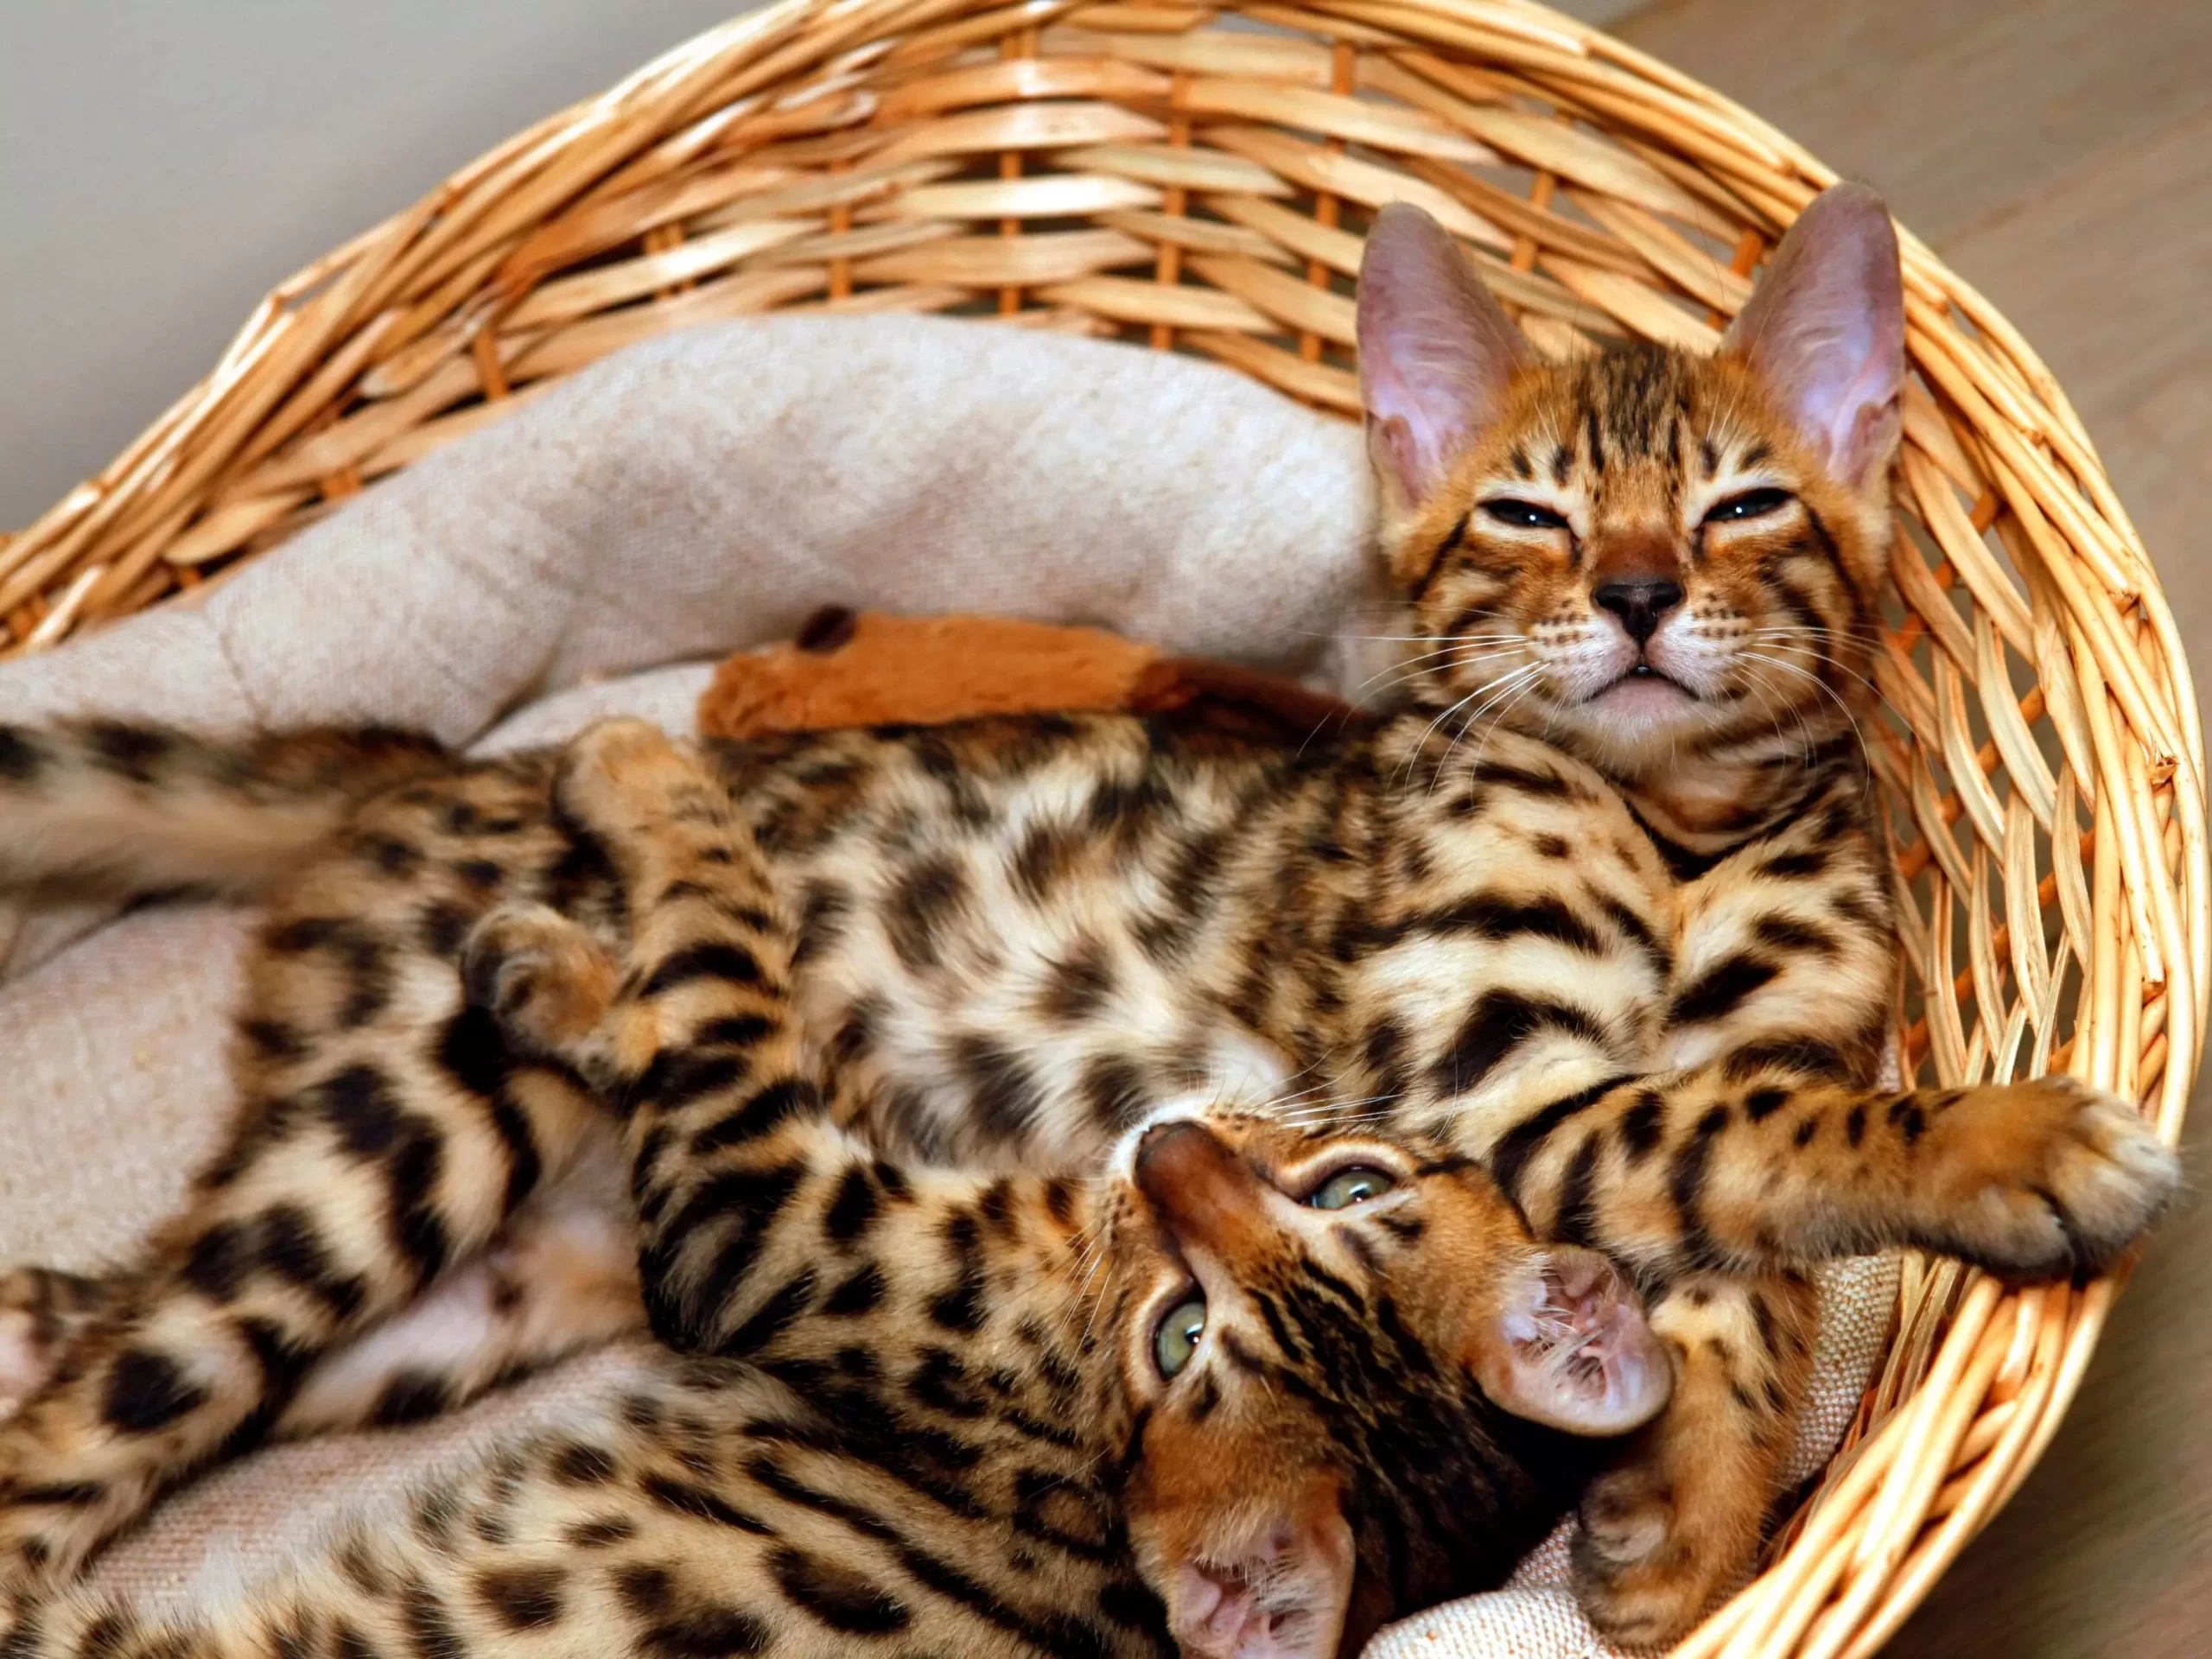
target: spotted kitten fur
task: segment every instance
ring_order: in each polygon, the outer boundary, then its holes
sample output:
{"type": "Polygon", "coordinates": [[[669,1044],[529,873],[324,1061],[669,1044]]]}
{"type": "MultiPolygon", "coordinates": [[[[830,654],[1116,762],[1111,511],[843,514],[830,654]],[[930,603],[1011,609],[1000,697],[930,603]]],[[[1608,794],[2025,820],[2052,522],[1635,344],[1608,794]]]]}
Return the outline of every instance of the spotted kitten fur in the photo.
{"type": "MultiPolygon", "coordinates": [[[[1294,1116],[1325,1109],[1423,1158],[1472,1160],[1543,1238],[1608,1250],[1641,1278],[1674,1371],[1670,1405],[1585,1495],[1577,1588],[1602,1629],[1652,1641],[1683,1630],[1754,1549],[1805,1384],[1817,1310],[1798,1269],[1828,1255],[1911,1243],[2023,1275],[2097,1268],[2136,1238],[2174,1187],[2176,1164],[2129,1107],[2065,1080],[1886,1093],[1876,1081],[1897,982],[1884,861],[1853,725],[1886,564],[1904,335],[1897,245],[1878,201],[1846,187],[1807,210],[1714,358],[1649,349],[1540,364],[1439,228],[1413,208],[1386,208],[1371,232],[1358,297],[1362,371],[1387,564],[1402,597],[1406,706],[1373,733],[1262,753],[1154,721],[1084,716],[806,736],[711,750],[798,930],[790,989],[808,1052],[823,1056],[835,1120],[895,1156],[1012,1172],[1090,1173],[1160,1101],[1200,1085],[1294,1116]]],[[[305,1396],[398,1414],[436,1406],[483,1374],[391,1376],[408,1320],[486,1268],[581,1171],[625,1168],[643,1203],[642,1296],[652,1330],[675,1347],[711,1352],[734,1339],[719,1313],[750,1258],[749,1197],[715,1173],[754,1138],[757,1117],[618,1148],[573,1066],[515,1052],[454,974],[469,929],[497,905],[542,904],[614,947],[628,914],[605,846],[549,804],[551,756],[467,763],[393,734],[311,733],[229,749],[170,732],[96,725],[0,731],[0,883],[213,887],[264,896],[270,911],[239,1024],[240,1127],[188,1204],[62,1342],[18,1341],[24,1408],[0,1433],[0,1582],[55,1582],[194,1465],[275,1430],[305,1396]],[[387,1344],[351,1390],[322,1382],[364,1332],[387,1344]],[[698,1194],[678,1230],[650,1206],[678,1189],[698,1194]]],[[[499,1357],[521,1363],[604,1332],[599,1312],[563,1326],[557,1298],[499,1357]]],[[[722,1088],[730,1058],[656,1088],[722,1088]]],[[[792,1288],[798,1312],[820,1313],[830,1288],[792,1288]]]]}
{"type": "Polygon", "coordinates": [[[611,861],[632,940],[620,969],[579,925],[536,904],[494,910],[465,947],[468,983],[520,1053],[575,1069],[620,1109],[626,1146],[673,1135],[705,1152],[638,1204],[648,1254],[673,1248],[671,1293],[729,1360],[671,1361],[605,1427],[543,1439],[417,1497],[400,1524],[365,1524],[219,1613],[168,1622],[102,1599],[64,1596],[28,1610],[12,1637],[12,1659],[282,1659],[491,1652],[648,1659],[918,1652],[970,1656],[1335,1653],[1393,1613],[1496,1580],[1570,1503],[1599,1453],[1576,1433],[1632,1428],[1664,1402],[1669,1370],[1619,1274],[1591,1251],[1536,1246],[1494,1182],[1465,1160],[1419,1158],[1356,1131],[1234,1114],[1157,1117],[1094,1179],[958,1173],[891,1160],[833,1124],[791,1003],[792,934],[755,841],[713,773],[652,728],[615,721],[582,739],[552,785],[557,809],[611,861]],[[741,1266],[708,1276],[686,1270],[681,1254],[711,1192],[715,1219],[747,1238],[741,1266]]]}

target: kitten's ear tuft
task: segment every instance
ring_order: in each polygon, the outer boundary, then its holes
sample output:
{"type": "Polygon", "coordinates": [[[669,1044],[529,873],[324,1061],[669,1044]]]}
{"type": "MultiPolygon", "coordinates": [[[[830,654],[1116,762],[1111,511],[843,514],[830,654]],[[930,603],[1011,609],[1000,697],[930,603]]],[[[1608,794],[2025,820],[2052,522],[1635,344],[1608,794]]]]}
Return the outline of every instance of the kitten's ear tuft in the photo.
{"type": "Polygon", "coordinates": [[[1281,1501],[1248,1501],[1217,1516],[1214,1527],[1169,1567],[1164,1586],[1171,1633],[1188,1659],[1334,1659],[1340,1648],[1357,1567],[1354,1541],[1333,1479],[1316,1476],[1298,1496],[1281,1501]]]}
{"type": "Polygon", "coordinates": [[[1904,321],[1899,251],[1891,219],[1879,195],[1866,186],[1847,182],[1830,188],[1812,202],[1783,238],[1750,300],[1726,334],[1721,350],[1740,356],[1759,374],[1804,438],[1841,483],[1861,492],[1885,492],[1900,428],[1900,401],[1904,373],[1904,321]]]}
{"type": "Polygon", "coordinates": [[[1534,358],[1527,341],[1475,274],[1465,253],[1428,213],[1408,204],[1394,202],[1379,212],[1365,242],[1358,282],[1357,324],[1361,387],[1371,454],[1389,509],[1401,515],[1412,511],[1443,484],[1453,462],[1493,416],[1514,372],[1534,358]]]}
{"type": "Polygon", "coordinates": [[[1649,1329],[1641,1300],[1610,1259],[1590,1250],[1556,1245],[1538,1249],[1510,1281],[1493,1323],[1481,1333],[1472,1361],[1477,1379],[1491,1400],[1514,1414],[1573,1433],[1603,1437],[1622,1433],[1648,1422],[1664,1407],[1672,1389],[1672,1371],[1667,1356],[1649,1329]]]}

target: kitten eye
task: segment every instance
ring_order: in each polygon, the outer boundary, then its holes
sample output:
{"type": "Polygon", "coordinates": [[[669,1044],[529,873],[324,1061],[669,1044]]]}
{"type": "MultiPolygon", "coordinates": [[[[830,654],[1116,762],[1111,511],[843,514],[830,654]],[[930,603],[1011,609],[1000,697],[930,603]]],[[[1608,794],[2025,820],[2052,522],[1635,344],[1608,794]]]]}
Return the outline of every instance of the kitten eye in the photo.
{"type": "Polygon", "coordinates": [[[1704,516],[1706,524],[1740,521],[1764,517],[1778,510],[1794,499],[1789,492],[1778,488],[1766,487],[1748,491],[1719,503],[1704,516]]]}
{"type": "Polygon", "coordinates": [[[1332,1211],[1347,1208],[1377,1198],[1395,1185],[1392,1179],[1380,1170],[1366,1166],[1359,1166],[1339,1171],[1314,1191],[1305,1202],[1313,1208],[1332,1211]]]}
{"type": "Polygon", "coordinates": [[[1163,1379],[1173,1379],[1188,1364],[1204,1332],[1206,1320],[1206,1303],[1202,1295],[1193,1294],[1173,1306],[1157,1326],[1154,1339],[1154,1357],[1163,1379]]]}
{"type": "Polygon", "coordinates": [[[1482,503],[1483,511],[1493,519],[1513,527],[1529,529],[1563,529],[1567,527],[1567,520],[1558,512],[1537,504],[1516,499],[1502,499],[1482,503]]]}

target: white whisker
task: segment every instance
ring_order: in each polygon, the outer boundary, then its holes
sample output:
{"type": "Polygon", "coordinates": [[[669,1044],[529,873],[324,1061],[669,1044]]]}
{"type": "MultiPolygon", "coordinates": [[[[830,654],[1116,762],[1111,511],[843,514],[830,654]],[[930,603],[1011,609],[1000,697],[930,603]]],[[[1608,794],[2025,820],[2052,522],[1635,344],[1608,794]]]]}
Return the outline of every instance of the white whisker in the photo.
{"type": "Polygon", "coordinates": [[[1452,670],[1471,667],[1481,663],[1519,654],[1518,648],[1502,648],[1460,657],[1438,666],[1410,665],[1397,671],[1383,671],[1363,683],[1362,690],[1389,673],[1392,677],[1382,690],[1388,691],[1426,678],[1437,677],[1452,670]]]}
{"type": "MultiPolygon", "coordinates": [[[[1471,776],[1480,766],[1489,743],[1498,727],[1515,706],[1537,688],[1533,677],[1517,690],[1510,700],[1492,715],[1479,747],[1467,766],[1471,776]]],[[[1463,741],[1472,721],[1466,727],[1463,727],[1460,736],[1463,741]]]]}
{"type": "Polygon", "coordinates": [[[1794,703],[1770,693],[1770,689],[1765,678],[1755,670],[1747,670],[1746,684],[1759,697],[1763,708],[1767,710],[1777,737],[1786,743],[1787,738],[1781,721],[1780,709],[1787,709],[1795,715],[1801,733],[1801,763],[1810,764],[1815,746],[1810,729],[1802,710],[1794,703]]]}
{"type": "Polygon", "coordinates": [[[1806,669],[1752,651],[1745,651],[1743,655],[1746,658],[1798,676],[1812,684],[1833,701],[1851,728],[1857,741],[1866,781],[1871,784],[1871,756],[1866,746],[1864,734],[1848,705],[1834,690],[1806,669]]]}
{"type": "Polygon", "coordinates": [[[1408,762],[1408,772],[1414,759],[1424,753],[1438,726],[1479,696],[1484,698],[1481,704],[1460,723],[1432,781],[1431,794],[1440,783],[1459,743],[1486,713],[1503,698],[1516,697],[1519,691],[1530,686],[1541,671],[1541,664],[1531,664],[1513,671],[1486,683],[1448,708],[1430,722],[1408,762]]]}
{"type": "Polygon", "coordinates": [[[1400,771],[1400,784],[1403,784],[1410,779],[1414,768],[1427,750],[1428,742],[1439,725],[1459,709],[1482,695],[1484,688],[1478,688],[1436,715],[1424,730],[1420,740],[1409,747],[1406,760],[1400,771]]]}
{"type": "MultiPolygon", "coordinates": [[[[1902,714],[1872,678],[1837,661],[1828,654],[1793,638],[1789,639],[1766,639],[1760,648],[1804,654],[1847,675],[1866,687],[1882,706],[1902,717],[1902,714]]],[[[1794,636],[1802,634],[1802,630],[1777,630],[1781,633],[1794,636]]]]}

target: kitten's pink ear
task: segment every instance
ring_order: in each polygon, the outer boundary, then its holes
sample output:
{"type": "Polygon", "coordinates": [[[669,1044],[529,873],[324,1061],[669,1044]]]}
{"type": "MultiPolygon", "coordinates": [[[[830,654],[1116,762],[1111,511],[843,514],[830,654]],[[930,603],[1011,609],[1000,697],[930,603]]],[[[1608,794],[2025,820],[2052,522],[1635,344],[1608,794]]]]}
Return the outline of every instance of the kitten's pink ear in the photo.
{"type": "Polygon", "coordinates": [[[1453,462],[1496,411],[1514,371],[1533,359],[1528,343],[1480,281],[1459,248],[1430,214],[1410,204],[1393,203],[1380,210],[1366,238],[1358,283],[1357,326],[1362,396],[1371,454],[1390,507],[1401,514],[1420,505],[1444,482],[1453,462]]]}
{"type": "Polygon", "coordinates": [[[1592,1251],[1555,1245],[1539,1249],[1510,1282],[1492,1326],[1480,1335],[1472,1361],[1477,1380],[1493,1401],[1514,1414],[1569,1433],[1594,1436],[1619,1435],[1656,1416],[1672,1392],[1672,1366],[1649,1329],[1636,1291],[1609,1259],[1592,1251]]]}
{"type": "Polygon", "coordinates": [[[1165,1587],[1171,1632],[1188,1659],[1333,1659],[1339,1648],[1357,1567],[1353,1538],[1331,1482],[1305,1500],[1282,1507],[1265,1505],[1251,1522],[1201,1541],[1202,1556],[1187,1557],[1173,1567],[1165,1587]]]}
{"type": "Polygon", "coordinates": [[[1904,372],[1904,324],[1899,251],[1890,214],[1879,196],[1866,186],[1848,182],[1830,188],[1812,202],[1783,237],[1751,299],[1727,332],[1721,350],[1740,355],[1761,375],[1804,437],[1839,480],[1854,489],[1885,488],[1899,430],[1899,404],[1904,372]]]}

